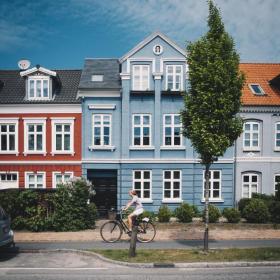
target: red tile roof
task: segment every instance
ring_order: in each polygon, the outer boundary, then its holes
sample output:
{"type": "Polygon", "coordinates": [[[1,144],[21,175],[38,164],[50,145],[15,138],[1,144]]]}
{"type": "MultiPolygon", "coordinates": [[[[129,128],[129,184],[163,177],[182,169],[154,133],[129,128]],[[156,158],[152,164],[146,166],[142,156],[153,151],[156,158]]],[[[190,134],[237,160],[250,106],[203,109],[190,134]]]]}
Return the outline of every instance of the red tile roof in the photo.
{"type": "Polygon", "coordinates": [[[243,90],[242,99],[243,105],[270,106],[275,105],[280,105],[280,89],[273,86],[268,82],[280,74],[280,64],[268,63],[240,63],[240,70],[245,74],[246,80],[243,90]],[[266,95],[260,96],[261,95],[256,95],[249,89],[249,84],[259,84],[262,88],[266,95]]]}

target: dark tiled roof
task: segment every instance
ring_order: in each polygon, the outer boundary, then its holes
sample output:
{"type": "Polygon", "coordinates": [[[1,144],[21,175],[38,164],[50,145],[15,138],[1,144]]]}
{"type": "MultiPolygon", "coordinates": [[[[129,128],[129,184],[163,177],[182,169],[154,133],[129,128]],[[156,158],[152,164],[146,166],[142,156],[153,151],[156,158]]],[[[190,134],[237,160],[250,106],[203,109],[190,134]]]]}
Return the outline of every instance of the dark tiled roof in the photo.
{"type": "Polygon", "coordinates": [[[41,101],[37,100],[32,101],[26,100],[26,93],[25,84],[26,78],[20,76],[20,70],[0,70],[0,104],[19,104],[23,103],[27,104],[36,103],[56,103],[60,104],[69,103],[81,103],[76,97],[81,74],[81,70],[54,70],[57,74],[57,79],[59,80],[60,86],[55,88],[55,94],[53,99],[41,101]],[[1,88],[1,81],[3,85],[1,88]]]}
{"type": "Polygon", "coordinates": [[[85,59],[85,64],[81,76],[80,84],[79,85],[79,89],[97,89],[101,90],[112,89],[120,89],[121,85],[120,86],[119,63],[118,59],[85,59]],[[93,74],[98,75],[103,75],[103,82],[94,82],[90,80],[93,74]]]}

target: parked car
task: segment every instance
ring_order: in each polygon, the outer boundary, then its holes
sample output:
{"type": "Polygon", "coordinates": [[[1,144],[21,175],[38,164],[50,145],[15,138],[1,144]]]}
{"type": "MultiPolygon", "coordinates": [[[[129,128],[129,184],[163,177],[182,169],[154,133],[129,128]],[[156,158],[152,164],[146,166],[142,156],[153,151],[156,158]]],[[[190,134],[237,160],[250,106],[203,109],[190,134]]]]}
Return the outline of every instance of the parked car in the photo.
{"type": "Polygon", "coordinates": [[[10,218],[1,206],[0,207],[0,247],[13,245],[14,247],[14,234],[10,227],[11,223],[11,219],[10,218]]]}

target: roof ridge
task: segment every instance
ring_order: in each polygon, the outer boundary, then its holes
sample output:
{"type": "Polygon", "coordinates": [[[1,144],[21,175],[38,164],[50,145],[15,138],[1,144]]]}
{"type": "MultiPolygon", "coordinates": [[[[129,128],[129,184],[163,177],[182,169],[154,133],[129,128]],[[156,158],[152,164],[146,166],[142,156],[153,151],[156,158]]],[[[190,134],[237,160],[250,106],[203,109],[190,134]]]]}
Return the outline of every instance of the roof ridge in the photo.
{"type": "Polygon", "coordinates": [[[256,64],[271,65],[280,65],[280,61],[279,63],[271,62],[240,62],[240,64],[256,64]]]}

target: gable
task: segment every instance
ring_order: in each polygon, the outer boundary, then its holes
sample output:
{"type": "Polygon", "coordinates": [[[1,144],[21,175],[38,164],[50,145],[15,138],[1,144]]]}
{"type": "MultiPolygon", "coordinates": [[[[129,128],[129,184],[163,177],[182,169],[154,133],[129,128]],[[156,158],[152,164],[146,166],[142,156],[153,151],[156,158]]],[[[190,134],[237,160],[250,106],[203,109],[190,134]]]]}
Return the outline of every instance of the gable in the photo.
{"type": "Polygon", "coordinates": [[[157,32],[149,36],[137,45],[130,51],[120,59],[121,64],[122,63],[131,58],[150,57],[159,57],[161,58],[168,57],[185,58],[185,50],[184,50],[178,46],[172,41],[167,37],[161,33],[157,32]],[[162,47],[162,52],[159,56],[154,53],[154,47],[158,45],[162,47]]]}

